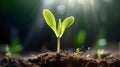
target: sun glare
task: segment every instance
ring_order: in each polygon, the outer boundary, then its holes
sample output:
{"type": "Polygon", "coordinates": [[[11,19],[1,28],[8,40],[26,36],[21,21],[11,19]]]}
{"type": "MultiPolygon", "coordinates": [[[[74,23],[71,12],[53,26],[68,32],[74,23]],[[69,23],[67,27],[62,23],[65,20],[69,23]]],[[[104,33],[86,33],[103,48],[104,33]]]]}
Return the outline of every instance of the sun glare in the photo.
{"type": "Polygon", "coordinates": [[[85,4],[85,0],[77,0],[76,2],[80,4],[85,4]]]}
{"type": "Polygon", "coordinates": [[[92,0],[90,0],[91,5],[94,6],[94,1],[92,0]]]}

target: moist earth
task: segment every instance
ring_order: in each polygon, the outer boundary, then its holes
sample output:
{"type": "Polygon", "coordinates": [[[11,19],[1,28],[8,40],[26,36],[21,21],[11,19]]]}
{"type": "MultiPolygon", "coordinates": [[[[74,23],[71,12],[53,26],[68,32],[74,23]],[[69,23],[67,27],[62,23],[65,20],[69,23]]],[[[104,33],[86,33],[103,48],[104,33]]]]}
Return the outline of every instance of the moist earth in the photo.
{"type": "Polygon", "coordinates": [[[86,51],[88,52],[81,52],[77,53],[69,51],[62,51],[59,53],[50,51],[46,51],[48,52],[41,53],[37,55],[24,57],[14,57],[16,58],[12,57],[11,59],[8,59],[4,56],[0,55],[0,67],[120,67],[120,54],[114,54],[106,53],[101,56],[101,58],[98,58],[96,54],[93,52],[92,51],[90,52],[86,51]]]}

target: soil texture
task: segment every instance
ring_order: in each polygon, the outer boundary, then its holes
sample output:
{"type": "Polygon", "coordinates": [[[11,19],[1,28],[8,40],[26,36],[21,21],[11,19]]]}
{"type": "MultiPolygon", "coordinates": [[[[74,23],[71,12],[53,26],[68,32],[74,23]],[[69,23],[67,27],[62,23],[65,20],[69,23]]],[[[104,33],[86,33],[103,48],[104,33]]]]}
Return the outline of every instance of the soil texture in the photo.
{"type": "Polygon", "coordinates": [[[43,53],[42,53],[38,55],[23,57],[14,57],[16,58],[12,57],[11,59],[8,59],[4,56],[0,55],[0,67],[120,67],[120,54],[116,53],[118,54],[114,54],[106,53],[101,56],[101,58],[98,58],[96,54],[92,52],[84,52],[84,53],[82,52],[78,53],[67,51],[62,51],[59,53],[48,51],[43,53]]]}

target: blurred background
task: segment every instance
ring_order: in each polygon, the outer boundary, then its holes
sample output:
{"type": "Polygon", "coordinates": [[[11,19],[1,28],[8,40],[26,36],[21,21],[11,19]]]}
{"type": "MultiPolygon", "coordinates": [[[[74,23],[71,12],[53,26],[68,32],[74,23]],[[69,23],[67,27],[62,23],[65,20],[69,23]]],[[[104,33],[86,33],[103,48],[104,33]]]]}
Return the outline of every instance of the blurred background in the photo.
{"type": "Polygon", "coordinates": [[[42,49],[46,49],[54,51],[56,51],[56,39],[55,35],[51,29],[49,28],[44,19],[42,14],[42,10],[45,9],[49,9],[54,15],[56,19],[56,23],[57,22],[60,17],[62,20],[63,21],[65,17],[71,16],[71,15],[75,17],[75,23],[68,29],[67,29],[62,37],[61,44],[61,49],[65,50],[68,49],[72,49],[81,48],[85,49],[88,47],[100,48],[104,48],[106,45],[110,45],[113,44],[117,46],[120,45],[120,25],[120,0],[0,0],[0,47],[2,51],[2,46],[6,45],[7,44],[9,45],[11,50],[15,53],[19,53],[25,51],[41,51],[42,49]]]}

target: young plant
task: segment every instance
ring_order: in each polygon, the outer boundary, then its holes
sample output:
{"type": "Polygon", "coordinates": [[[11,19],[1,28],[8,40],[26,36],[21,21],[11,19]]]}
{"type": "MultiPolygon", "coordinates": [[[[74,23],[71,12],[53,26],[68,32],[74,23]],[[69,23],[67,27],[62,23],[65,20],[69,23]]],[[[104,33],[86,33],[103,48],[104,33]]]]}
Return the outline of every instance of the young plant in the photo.
{"type": "Polygon", "coordinates": [[[75,52],[78,53],[80,52],[80,48],[77,48],[75,52]]]}
{"type": "Polygon", "coordinates": [[[11,60],[12,56],[8,45],[7,44],[5,48],[6,50],[6,58],[9,60],[11,60]]]}
{"type": "Polygon", "coordinates": [[[56,27],[56,21],[54,16],[50,10],[46,9],[43,10],[43,15],[45,20],[48,25],[54,32],[57,38],[57,53],[61,52],[60,51],[60,40],[62,36],[66,29],[72,25],[74,21],[74,17],[72,16],[69,17],[64,19],[62,23],[61,19],[60,18],[56,27]]]}
{"type": "Polygon", "coordinates": [[[104,49],[99,49],[98,48],[97,53],[98,58],[101,58],[104,53],[104,49]]]}

